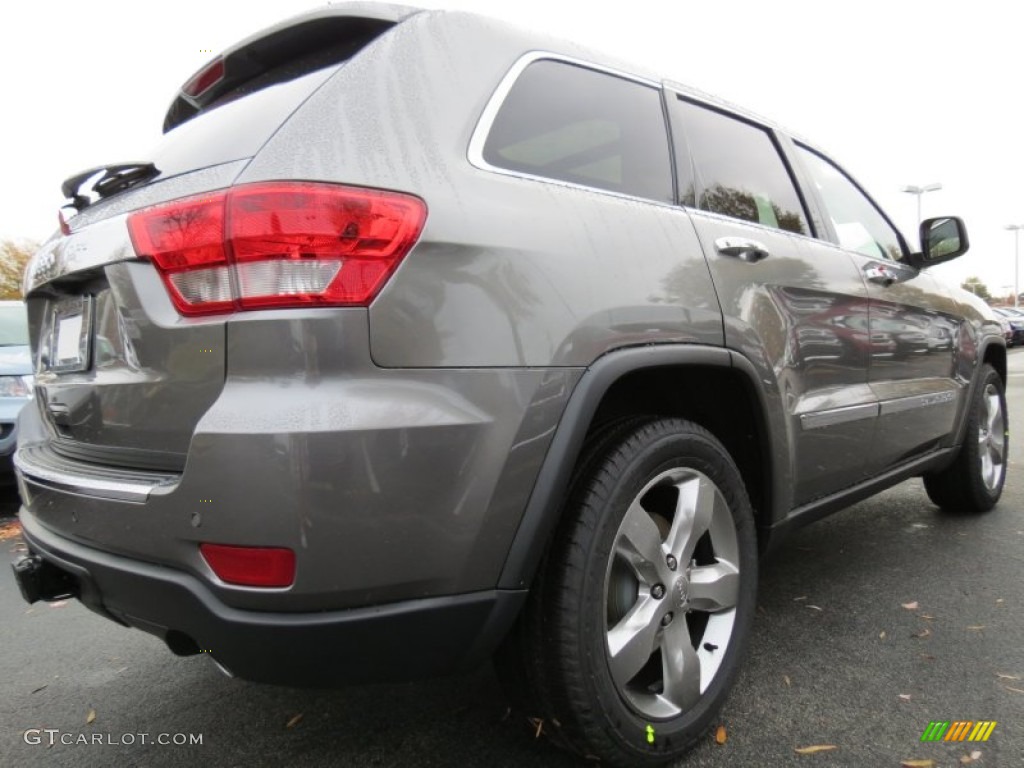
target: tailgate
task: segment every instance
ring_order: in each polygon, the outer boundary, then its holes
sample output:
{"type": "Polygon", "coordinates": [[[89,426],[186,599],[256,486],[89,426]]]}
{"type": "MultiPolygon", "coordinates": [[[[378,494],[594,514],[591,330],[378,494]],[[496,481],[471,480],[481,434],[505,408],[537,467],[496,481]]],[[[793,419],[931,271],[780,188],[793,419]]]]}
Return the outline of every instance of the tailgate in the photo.
{"type": "Polygon", "coordinates": [[[51,448],[74,458],[125,466],[181,470],[195,424],[219,395],[225,381],[225,319],[186,320],[176,313],[152,264],[136,261],[123,216],[117,216],[47,244],[37,257],[38,264],[98,263],[51,280],[27,298],[36,371],[37,404],[51,432],[51,448]]]}

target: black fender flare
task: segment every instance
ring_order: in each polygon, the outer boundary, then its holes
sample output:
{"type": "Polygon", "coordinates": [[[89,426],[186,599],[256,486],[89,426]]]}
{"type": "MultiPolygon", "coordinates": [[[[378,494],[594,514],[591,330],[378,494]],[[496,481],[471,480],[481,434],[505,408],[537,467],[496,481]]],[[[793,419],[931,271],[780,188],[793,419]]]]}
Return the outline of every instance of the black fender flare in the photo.
{"type": "MultiPolygon", "coordinates": [[[[559,518],[576,462],[599,404],[613,384],[626,375],[642,370],[669,367],[714,367],[738,370],[750,381],[752,391],[757,393],[768,450],[774,454],[784,442],[784,436],[770,417],[763,381],[758,380],[755,367],[745,358],[726,348],[691,344],[669,344],[627,348],[611,352],[599,358],[585,370],[569,398],[536,479],[498,580],[498,589],[522,589],[530,584],[559,518]]],[[[765,469],[772,483],[772,512],[778,509],[777,478],[771,475],[773,462],[769,453],[765,469]]]]}

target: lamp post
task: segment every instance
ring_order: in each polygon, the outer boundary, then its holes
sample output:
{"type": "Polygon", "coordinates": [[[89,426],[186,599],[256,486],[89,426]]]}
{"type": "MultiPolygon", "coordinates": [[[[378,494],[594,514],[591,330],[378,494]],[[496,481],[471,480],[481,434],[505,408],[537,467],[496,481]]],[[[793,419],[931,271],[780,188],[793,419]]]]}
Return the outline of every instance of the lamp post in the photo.
{"type": "Polygon", "coordinates": [[[1014,285],[1014,307],[1019,307],[1019,233],[1024,228],[1024,224],[1011,224],[1004,227],[1007,230],[1013,231],[1015,240],[1014,273],[1015,278],[1014,285]]]}
{"type": "Polygon", "coordinates": [[[922,195],[928,192],[937,191],[942,189],[942,183],[935,182],[929,184],[917,186],[913,185],[904,186],[901,191],[915,195],[917,199],[917,222],[919,227],[922,220],[921,211],[921,199],[922,195]]]}

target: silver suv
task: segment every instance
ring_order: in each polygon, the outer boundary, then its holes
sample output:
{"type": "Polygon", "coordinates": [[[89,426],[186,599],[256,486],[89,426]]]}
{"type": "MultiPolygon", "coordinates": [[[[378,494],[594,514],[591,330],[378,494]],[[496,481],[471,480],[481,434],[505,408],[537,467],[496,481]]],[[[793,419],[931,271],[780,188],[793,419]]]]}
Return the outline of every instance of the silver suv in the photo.
{"type": "Polygon", "coordinates": [[[22,415],[17,457],[27,555],[14,568],[28,601],[73,595],[104,617],[156,634],[177,654],[207,653],[228,673],[256,681],[310,686],[447,673],[496,656],[513,694],[563,745],[614,764],[643,765],[675,758],[707,730],[734,680],[754,615],[758,555],[785,532],[908,478],[922,475],[931,501],[956,512],[984,512],[999,499],[1006,471],[1005,346],[997,318],[972,295],[942,284],[926,270],[967,250],[964,224],[950,216],[921,223],[921,244],[910,244],[849,174],[813,145],[730,105],[585,50],[470,15],[359,3],[303,15],[230,47],[185,84],[167,112],[163,139],[148,158],[78,173],[63,184],[73,212],[34,258],[25,277],[37,396],[22,415]]]}

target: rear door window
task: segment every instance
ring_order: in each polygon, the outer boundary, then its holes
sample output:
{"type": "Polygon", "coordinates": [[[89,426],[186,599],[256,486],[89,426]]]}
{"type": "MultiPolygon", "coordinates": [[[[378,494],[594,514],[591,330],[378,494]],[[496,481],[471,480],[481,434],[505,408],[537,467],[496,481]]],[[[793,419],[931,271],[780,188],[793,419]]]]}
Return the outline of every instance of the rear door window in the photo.
{"type": "Polygon", "coordinates": [[[804,235],[811,233],[803,205],[788,169],[771,135],[765,128],[717,110],[702,106],[678,97],[672,102],[674,135],[679,163],[680,202],[688,206],[804,235]]]}
{"type": "Polygon", "coordinates": [[[874,258],[900,260],[905,252],[902,237],[872,202],[843,171],[820,155],[798,144],[797,151],[801,160],[819,191],[841,247],[874,258]]]}
{"type": "Polygon", "coordinates": [[[496,115],[482,151],[484,162],[495,167],[663,202],[673,202],[669,148],[660,90],[628,79],[562,61],[544,59],[529,64],[514,83],[496,115]]]}

